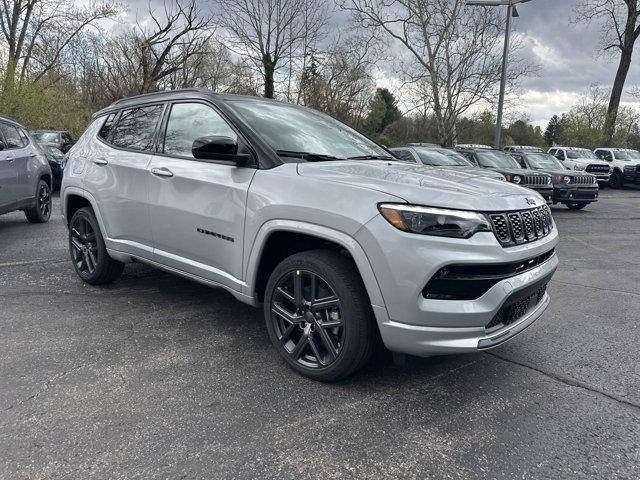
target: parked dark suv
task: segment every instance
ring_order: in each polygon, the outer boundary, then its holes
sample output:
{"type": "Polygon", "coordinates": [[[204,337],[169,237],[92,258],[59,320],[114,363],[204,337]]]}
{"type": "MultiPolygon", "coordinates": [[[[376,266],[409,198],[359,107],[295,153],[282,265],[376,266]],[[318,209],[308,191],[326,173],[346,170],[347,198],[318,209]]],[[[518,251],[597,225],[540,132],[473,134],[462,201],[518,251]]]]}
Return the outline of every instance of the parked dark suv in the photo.
{"type": "Polygon", "coordinates": [[[63,131],[40,130],[32,132],[33,138],[40,144],[47,145],[58,149],[64,153],[67,153],[71,147],[75,144],[75,141],[69,132],[63,131]]]}
{"type": "Polygon", "coordinates": [[[597,202],[599,194],[599,186],[595,175],[567,169],[553,156],[540,151],[524,148],[520,150],[514,149],[510,151],[510,155],[517,161],[522,168],[539,171],[551,175],[553,184],[553,204],[561,203],[573,210],[581,210],[591,203],[597,202]]]}
{"type": "Polygon", "coordinates": [[[552,203],[553,195],[553,188],[552,179],[550,175],[532,170],[525,170],[508,154],[502,151],[480,146],[458,145],[455,150],[462,154],[475,165],[484,168],[492,169],[504,175],[509,182],[535,190],[544,198],[547,203],[552,203]]]}
{"type": "Polygon", "coordinates": [[[49,220],[51,212],[51,199],[52,173],[45,155],[21,125],[0,117],[0,215],[18,210],[23,210],[28,221],[32,223],[42,223],[49,220]]]}

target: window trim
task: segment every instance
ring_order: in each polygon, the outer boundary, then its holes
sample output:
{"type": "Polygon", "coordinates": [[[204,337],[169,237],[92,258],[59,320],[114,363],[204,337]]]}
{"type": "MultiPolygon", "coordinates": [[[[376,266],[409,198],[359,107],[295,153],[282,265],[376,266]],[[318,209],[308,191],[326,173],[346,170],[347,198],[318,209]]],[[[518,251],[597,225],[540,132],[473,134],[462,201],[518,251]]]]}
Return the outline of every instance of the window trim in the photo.
{"type": "Polygon", "coordinates": [[[222,112],[215,104],[202,99],[189,99],[185,98],[172,101],[168,101],[158,131],[158,137],[155,155],[159,157],[223,165],[235,165],[232,162],[220,160],[200,159],[180,155],[168,154],[164,152],[164,145],[169,118],[174,105],[181,104],[191,104],[195,103],[204,105],[213,109],[229,126],[236,134],[238,139],[239,147],[241,143],[249,152],[252,158],[251,162],[241,166],[244,168],[254,168],[258,169],[259,165],[255,151],[251,145],[229,117],[222,112]]]}
{"type": "Polygon", "coordinates": [[[106,112],[98,118],[103,117],[105,118],[100,128],[104,127],[104,123],[110,114],[115,113],[114,126],[117,126],[124,111],[132,110],[149,107],[159,106],[163,107],[159,117],[160,121],[157,122],[154,132],[151,150],[138,150],[114,145],[112,142],[115,129],[110,132],[108,139],[103,139],[98,136],[99,130],[95,133],[95,138],[102,143],[107,146],[114,149],[125,152],[152,155],[157,155],[157,148],[158,128],[167,109],[167,102],[156,102],[139,105],[128,106],[115,111],[106,112]]]}
{"type": "Polygon", "coordinates": [[[7,143],[6,138],[4,134],[0,128],[0,138],[4,142],[5,148],[1,151],[11,151],[20,150],[26,148],[30,145],[29,137],[19,125],[9,122],[4,121],[0,121],[0,125],[2,125],[15,128],[19,134],[21,130],[28,143],[19,147],[9,147],[7,143]]]}

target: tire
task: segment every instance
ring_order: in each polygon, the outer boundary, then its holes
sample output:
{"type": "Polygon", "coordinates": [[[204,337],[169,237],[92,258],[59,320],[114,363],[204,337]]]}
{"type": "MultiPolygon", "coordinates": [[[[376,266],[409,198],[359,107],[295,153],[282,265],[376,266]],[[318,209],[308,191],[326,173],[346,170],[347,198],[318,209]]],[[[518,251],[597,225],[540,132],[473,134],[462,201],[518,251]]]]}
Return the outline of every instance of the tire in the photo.
{"type": "Polygon", "coordinates": [[[581,210],[585,208],[588,204],[589,203],[569,203],[565,205],[571,210],[581,210]]]}
{"type": "Polygon", "coordinates": [[[620,172],[616,171],[611,176],[609,182],[609,186],[613,189],[620,189],[623,187],[624,183],[624,178],[622,174],[620,172]]]}
{"type": "Polygon", "coordinates": [[[24,211],[27,221],[33,224],[44,223],[48,222],[51,216],[52,202],[50,185],[45,180],[41,179],[38,183],[36,191],[36,203],[34,207],[24,211]]]}
{"type": "Polygon", "coordinates": [[[98,223],[93,211],[89,206],[76,211],[69,224],[69,250],[74,268],[79,277],[84,281],[92,285],[101,285],[111,283],[121,275],[124,268],[124,264],[111,258],[108,254],[98,223]]]}
{"type": "Polygon", "coordinates": [[[375,323],[367,294],[356,267],[351,260],[335,252],[322,250],[315,250],[292,255],[280,263],[271,274],[265,292],[264,312],[267,331],[274,346],[286,363],[297,372],[316,381],[331,382],[345,378],[361,368],[370,360],[377,343],[375,323]],[[300,287],[296,296],[296,281],[300,287]]]}

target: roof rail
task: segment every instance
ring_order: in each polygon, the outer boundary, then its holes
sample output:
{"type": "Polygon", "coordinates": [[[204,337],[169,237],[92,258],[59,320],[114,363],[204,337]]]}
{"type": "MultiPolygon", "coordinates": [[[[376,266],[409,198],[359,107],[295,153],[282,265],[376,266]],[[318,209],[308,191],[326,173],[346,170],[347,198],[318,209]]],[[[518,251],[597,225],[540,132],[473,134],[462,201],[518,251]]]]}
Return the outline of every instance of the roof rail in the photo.
{"type": "Polygon", "coordinates": [[[149,97],[159,96],[164,94],[175,93],[212,93],[210,90],[202,88],[184,88],[186,89],[166,90],[153,92],[141,94],[120,99],[112,103],[112,105],[120,104],[128,101],[135,100],[143,99],[149,97]]]}
{"type": "Polygon", "coordinates": [[[458,144],[454,147],[457,148],[466,148],[485,149],[491,150],[494,148],[490,146],[489,145],[477,144],[458,144]]]}

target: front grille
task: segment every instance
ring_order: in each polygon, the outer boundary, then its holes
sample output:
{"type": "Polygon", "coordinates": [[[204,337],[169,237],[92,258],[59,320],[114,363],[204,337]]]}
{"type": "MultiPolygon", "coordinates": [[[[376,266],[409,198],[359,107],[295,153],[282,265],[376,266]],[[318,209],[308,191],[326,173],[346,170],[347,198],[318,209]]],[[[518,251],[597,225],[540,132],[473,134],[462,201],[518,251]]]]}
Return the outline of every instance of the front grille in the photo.
{"type": "Polygon", "coordinates": [[[592,164],[587,166],[586,171],[588,173],[593,173],[606,174],[610,172],[610,167],[607,165],[592,164]]]}
{"type": "Polygon", "coordinates": [[[594,178],[590,176],[586,176],[582,175],[584,176],[576,176],[572,178],[571,184],[576,185],[595,185],[594,178]]]}
{"type": "Polygon", "coordinates": [[[533,186],[548,185],[550,184],[549,179],[549,177],[542,175],[528,175],[524,176],[524,182],[526,186],[533,186]]]}
{"type": "Polygon", "coordinates": [[[510,325],[516,322],[533,310],[543,301],[548,284],[546,283],[532,293],[522,296],[518,296],[500,308],[489,324],[486,325],[486,330],[496,330],[510,325]]]}
{"type": "Polygon", "coordinates": [[[514,212],[502,213],[493,213],[489,215],[493,228],[495,236],[503,247],[512,246],[532,242],[547,236],[553,229],[553,220],[549,209],[546,205],[532,209],[514,212]]]}

